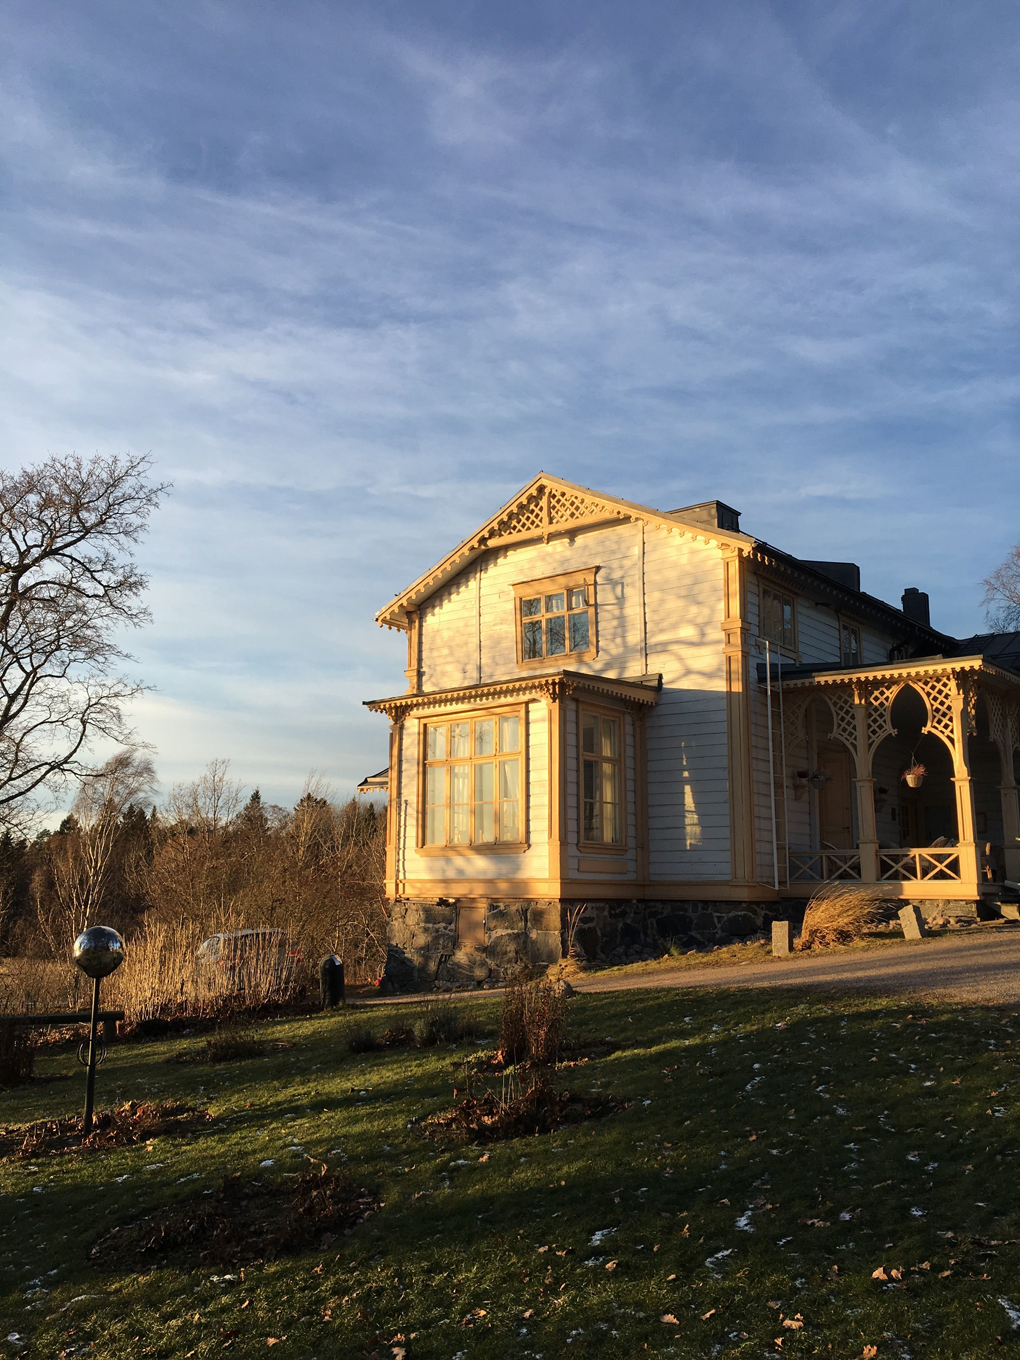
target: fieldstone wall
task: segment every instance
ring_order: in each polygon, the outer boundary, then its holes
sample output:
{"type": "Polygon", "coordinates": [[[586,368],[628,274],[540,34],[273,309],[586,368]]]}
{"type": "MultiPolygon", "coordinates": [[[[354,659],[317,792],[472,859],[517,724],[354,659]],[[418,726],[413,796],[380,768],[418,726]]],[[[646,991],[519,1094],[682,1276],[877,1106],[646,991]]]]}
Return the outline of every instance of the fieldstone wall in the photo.
{"type": "Polygon", "coordinates": [[[443,986],[478,986],[502,981],[522,965],[547,967],[560,961],[572,946],[590,962],[613,963],[660,956],[670,944],[686,949],[701,949],[757,935],[778,914],[777,904],[728,904],[716,902],[587,901],[583,904],[545,900],[489,900],[485,905],[485,945],[464,947],[457,944],[457,901],[443,899],[403,900],[391,904],[386,982],[396,990],[407,991],[443,986]]]}

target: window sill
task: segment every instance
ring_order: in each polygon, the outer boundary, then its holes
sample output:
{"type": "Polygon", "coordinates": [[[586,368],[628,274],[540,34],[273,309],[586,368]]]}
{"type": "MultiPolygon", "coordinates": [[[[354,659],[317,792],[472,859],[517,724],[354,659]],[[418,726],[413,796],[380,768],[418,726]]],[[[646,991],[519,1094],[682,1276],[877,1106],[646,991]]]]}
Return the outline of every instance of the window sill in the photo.
{"type": "Polygon", "coordinates": [[[530,669],[543,666],[554,670],[558,670],[568,666],[570,662],[595,660],[598,654],[596,649],[590,649],[584,652],[573,652],[533,658],[519,658],[518,663],[519,668],[530,669]]]}
{"type": "Polygon", "coordinates": [[[472,856],[498,854],[523,854],[531,848],[529,842],[511,844],[503,843],[468,845],[434,846],[417,846],[417,853],[424,857],[441,856],[472,856]]]}
{"type": "Polygon", "coordinates": [[[627,844],[613,845],[608,845],[600,843],[589,843],[581,841],[578,845],[578,853],[584,855],[591,855],[611,857],[619,857],[626,856],[628,849],[627,844]]]}

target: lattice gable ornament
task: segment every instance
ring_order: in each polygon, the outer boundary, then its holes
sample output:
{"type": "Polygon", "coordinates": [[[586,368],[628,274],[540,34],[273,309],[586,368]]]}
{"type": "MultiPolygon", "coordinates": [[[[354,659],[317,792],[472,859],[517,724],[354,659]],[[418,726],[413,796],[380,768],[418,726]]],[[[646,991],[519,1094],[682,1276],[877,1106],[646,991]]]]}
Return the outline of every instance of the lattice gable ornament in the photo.
{"type": "Polygon", "coordinates": [[[633,517],[625,510],[582,492],[541,483],[519,501],[494,524],[483,530],[473,542],[473,547],[487,547],[504,540],[527,538],[542,535],[547,542],[550,534],[613,520],[626,521],[633,517]]]}

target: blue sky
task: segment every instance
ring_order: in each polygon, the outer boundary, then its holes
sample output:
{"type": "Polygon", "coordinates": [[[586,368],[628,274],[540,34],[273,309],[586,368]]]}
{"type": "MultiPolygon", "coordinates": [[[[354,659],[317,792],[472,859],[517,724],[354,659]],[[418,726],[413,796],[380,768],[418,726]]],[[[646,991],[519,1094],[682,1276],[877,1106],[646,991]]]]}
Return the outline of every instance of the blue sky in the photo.
{"type": "Polygon", "coordinates": [[[292,802],[312,768],[344,791],[385,762],[385,726],[360,701],[403,688],[403,638],[375,628],[374,611],[542,469],[664,509],[716,496],[743,510],[743,528],[801,556],[858,560],[866,589],[895,601],[908,583],[931,591],[935,624],[965,634],[981,626],[980,581],[1020,536],[1017,445],[1018,8],[1013,3],[653,3],[427,3],[126,3],[11,0],[5,8],[0,129],[4,158],[0,261],[0,456],[12,467],[52,452],[150,452],[175,489],[144,547],[155,623],[132,640],[140,675],[156,688],[136,709],[165,784],[193,777],[216,755],[273,801],[292,802]]]}

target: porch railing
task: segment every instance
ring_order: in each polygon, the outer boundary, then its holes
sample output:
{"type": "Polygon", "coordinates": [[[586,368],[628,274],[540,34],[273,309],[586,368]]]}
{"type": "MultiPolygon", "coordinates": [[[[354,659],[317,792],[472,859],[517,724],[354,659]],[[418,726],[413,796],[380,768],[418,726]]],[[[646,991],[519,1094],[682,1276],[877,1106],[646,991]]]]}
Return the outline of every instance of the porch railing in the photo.
{"type": "MultiPolygon", "coordinates": [[[[939,880],[961,881],[961,869],[958,848],[903,848],[891,850],[880,850],[878,857],[878,882],[926,881],[939,880]]],[[[789,884],[833,881],[861,881],[861,860],[859,851],[825,851],[789,851],[789,884]]]]}
{"type": "Polygon", "coordinates": [[[950,848],[917,848],[913,849],[879,850],[879,881],[900,881],[961,880],[959,850],[950,848]]]}
{"type": "Polygon", "coordinates": [[[856,851],[826,851],[812,852],[789,852],[789,883],[822,882],[830,880],[860,881],[861,876],[860,852],[856,851]]]}

